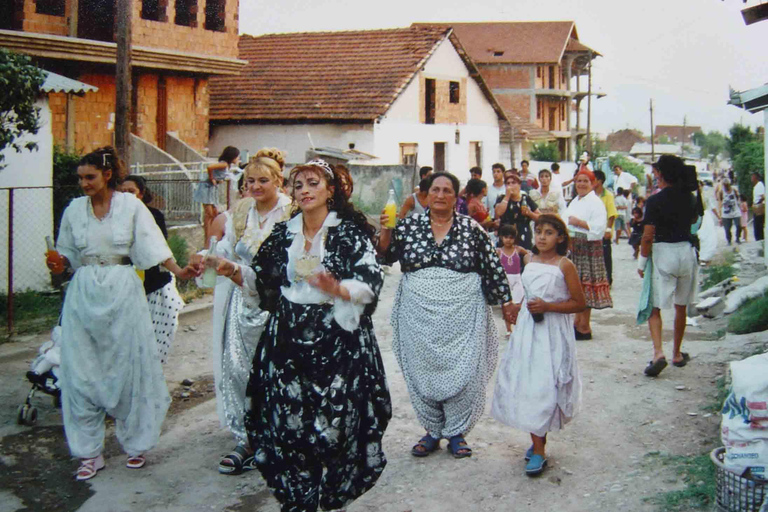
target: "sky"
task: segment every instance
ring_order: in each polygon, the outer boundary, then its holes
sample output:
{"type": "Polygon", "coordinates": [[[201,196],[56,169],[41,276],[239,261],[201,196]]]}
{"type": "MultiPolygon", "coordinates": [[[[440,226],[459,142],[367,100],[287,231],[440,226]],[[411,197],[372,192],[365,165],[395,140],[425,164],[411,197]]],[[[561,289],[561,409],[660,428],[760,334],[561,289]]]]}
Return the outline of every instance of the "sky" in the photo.
{"type": "MultiPolygon", "coordinates": [[[[768,20],[748,26],[743,23],[741,9],[758,4],[758,0],[679,0],[646,0],[639,2],[624,0],[390,0],[381,1],[349,0],[282,0],[278,2],[240,0],[239,32],[254,35],[275,33],[378,29],[406,27],[415,22],[548,21],[575,21],[580,41],[601,54],[593,63],[593,90],[606,93],[606,97],[593,101],[592,122],[594,132],[605,134],[625,128],[637,129],[647,134],[650,130],[649,101],[654,102],[654,123],[700,126],[706,131],[717,130],[724,133],[736,122],[754,127],[763,125],[763,114],[750,114],[739,108],[727,105],[729,86],[741,91],[768,83],[768,20]]],[[[582,90],[586,90],[586,77],[582,77],[582,90]]]]}

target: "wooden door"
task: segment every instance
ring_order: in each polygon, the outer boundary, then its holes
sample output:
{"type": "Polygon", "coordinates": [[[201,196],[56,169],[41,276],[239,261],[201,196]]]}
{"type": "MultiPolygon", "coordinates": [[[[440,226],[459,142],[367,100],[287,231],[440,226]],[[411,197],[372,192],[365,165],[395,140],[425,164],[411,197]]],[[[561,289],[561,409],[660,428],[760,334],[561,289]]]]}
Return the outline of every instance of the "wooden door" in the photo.
{"type": "Polygon", "coordinates": [[[160,149],[165,150],[166,146],[167,119],[168,113],[166,80],[164,76],[160,76],[158,80],[157,108],[156,129],[156,137],[157,145],[160,149]]]}
{"type": "Polygon", "coordinates": [[[434,157],[433,168],[435,172],[444,171],[445,169],[445,142],[434,142],[434,157]]]}

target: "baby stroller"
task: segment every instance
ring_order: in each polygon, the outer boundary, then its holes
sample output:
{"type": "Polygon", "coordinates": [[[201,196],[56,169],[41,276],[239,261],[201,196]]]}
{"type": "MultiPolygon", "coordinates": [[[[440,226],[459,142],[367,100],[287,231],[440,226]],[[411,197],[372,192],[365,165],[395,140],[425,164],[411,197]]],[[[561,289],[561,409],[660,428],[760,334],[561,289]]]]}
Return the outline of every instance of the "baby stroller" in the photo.
{"type": "Polygon", "coordinates": [[[38,412],[36,407],[30,402],[38,390],[53,397],[53,405],[57,408],[61,408],[61,390],[58,384],[58,376],[60,361],[61,326],[56,326],[52,332],[51,339],[40,347],[38,357],[31,363],[31,370],[25,374],[32,386],[24,404],[20,405],[17,410],[17,424],[32,426],[37,422],[38,412]]]}

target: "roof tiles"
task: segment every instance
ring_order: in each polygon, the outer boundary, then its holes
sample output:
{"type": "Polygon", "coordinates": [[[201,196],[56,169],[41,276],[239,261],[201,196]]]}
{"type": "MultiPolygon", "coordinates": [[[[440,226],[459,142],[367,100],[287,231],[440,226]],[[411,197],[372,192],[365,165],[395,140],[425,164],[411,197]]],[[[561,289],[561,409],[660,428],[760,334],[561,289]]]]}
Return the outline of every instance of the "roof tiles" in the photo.
{"type": "Polygon", "coordinates": [[[262,122],[285,120],[300,121],[371,121],[386,112],[401,91],[410,81],[436,47],[450,32],[447,28],[424,27],[386,30],[278,34],[255,37],[244,35],[239,39],[239,58],[249,62],[238,77],[215,77],[211,79],[210,119],[214,121],[228,120],[262,122]]]}

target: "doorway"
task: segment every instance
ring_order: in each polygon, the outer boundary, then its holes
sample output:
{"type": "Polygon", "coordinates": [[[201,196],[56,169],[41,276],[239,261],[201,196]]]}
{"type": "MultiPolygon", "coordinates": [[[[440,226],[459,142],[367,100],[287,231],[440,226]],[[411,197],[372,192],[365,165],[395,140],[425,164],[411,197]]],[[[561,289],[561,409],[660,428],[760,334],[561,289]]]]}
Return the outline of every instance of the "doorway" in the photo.
{"type": "Polygon", "coordinates": [[[435,105],[436,101],[436,88],[434,79],[425,79],[425,124],[435,124],[435,113],[436,109],[435,105]]]}
{"type": "Polygon", "coordinates": [[[167,93],[166,78],[162,75],[158,77],[157,101],[156,136],[157,147],[165,151],[166,147],[167,117],[168,119],[167,93]]]}
{"type": "Polygon", "coordinates": [[[445,169],[445,142],[434,142],[434,157],[433,168],[435,172],[444,171],[445,169]]]}

